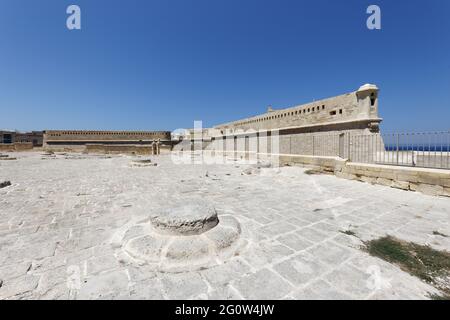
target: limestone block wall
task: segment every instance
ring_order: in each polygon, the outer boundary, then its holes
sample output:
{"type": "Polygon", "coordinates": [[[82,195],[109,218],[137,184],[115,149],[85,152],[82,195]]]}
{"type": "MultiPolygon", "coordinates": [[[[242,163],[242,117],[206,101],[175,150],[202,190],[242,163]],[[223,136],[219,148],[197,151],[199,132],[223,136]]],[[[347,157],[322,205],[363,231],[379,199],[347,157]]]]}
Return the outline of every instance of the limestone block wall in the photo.
{"type": "Polygon", "coordinates": [[[171,141],[171,133],[168,131],[151,131],[147,132],[135,131],[76,131],[64,130],[46,130],[44,133],[44,145],[55,144],[63,145],[64,144],[68,145],[79,144],[92,143],[96,142],[101,143],[116,143],[118,144],[128,142],[135,143],[142,142],[146,142],[150,143],[157,140],[171,141]]]}
{"type": "MultiPolygon", "coordinates": [[[[220,125],[206,131],[209,138],[214,141],[206,149],[213,151],[261,153],[332,156],[338,156],[349,159],[351,155],[358,156],[359,161],[364,161],[368,162],[375,157],[375,150],[366,144],[358,143],[359,141],[350,137],[359,136],[372,137],[379,132],[379,123],[382,119],[378,118],[378,88],[374,85],[364,85],[354,92],[281,110],[270,110],[266,113],[257,116],[220,125]]],[[[380,136],[380,145],[384,147],[380,136]]]]}
{"type": "Polygon", "coordinates": [[[33,149],[33,143],[31,142],[27,142],[21,143],[16,142],[14,145],[16,151],[28,151],[33,149]]]}
{"type": "Polygon", "coordinates": [[[280,155],[279,161],[281,165],[290,165],[311,166],[321,171],[333,173],[338,177],[353,180],[375,184],[378,184],[400,189],[420,192],[429,195],[450,197],[450,171],[441,169],[420,168],[358,163],[354,163],[340,158],[334,157],[303,156],[291,155],[280,155]]]}
{"type": "Polygon", "coordinates": [[[93,144],[87,144],[85,150],[86,153],[93,153],[116,154],[129,154],[146,155],[150,155],[153,153],[153,149],[151,145],[142,146],[130,145],[115,145],[93,144]]]}
{"type": "MultiPolygon", "coordinates": [[[[335,130],[320,132],[304,132],[296,128],[294,129],[286,129],[268,132],[251,133],[247,134],[223,136],[214,138],[212,142],[205,147],[206,150],[213,151],[265,153],[305,155],[332,156],[339,156],[343,158],[348,158],[352,155],[357,156],[360,161],[370,162],[367,160],[376,158],[376,149],[371,144],[355,143],[353,137],[358,137],[363,135],[371,140],[376,141],[380,144],[380,148],[384,148],[381,136],[372,132],[368,129],[345,129],[339,130],[337,127],[335,130]]],[[[189,150],[187,146],[184,150],[189,150]]]]}
{"type": "Polygon", "coordinates": [[[15,142],[17,143],[7,144],[0,144],[0,151],[12,152],[17,151],[28,151],[33,149],[33,143],[21,143],[15,142]]]}
{"type": "Polygon", "coordinates": [[[32,143],[34,147],[39,147],[43,145],[43,132],[39,131],[33,131],[31,132],[24,132],[26,133],[17,132],[15,136],[15,142],[23,142],[21,143],[27,142],[32,143]]]}
{"type": "Polygon", "coordinates": [[[243,130],[245,131],[252,130],[267,130],[292,127],[299,127],[324,124],[341,123],[352,121],[365,120],[370,120],[367,126],[374,131],[378,131],[378,124],[381,120],[378,116],[378,88],[374,85],[364,85],[354,92],[293,107],[279,110],[270,110],[263,114],[248,118],[232,122],[219,125],[213,128],[220,130],[222,134],[243,130]]]}
{"type": "Polygon", "coordinates": [[[15,151],[15,147],[14,144],[0,144],[0,151],[9,152],[13,152],[15,151]]]}
{"type": "Polygon", "coordinates": [[[62,145],[57,144],[59,145],[44,145],[43,149],[46,151],[61,152],[81,152],[85,151],[86,147],[85,145],[68,145],[60,144],[62,145]]]}

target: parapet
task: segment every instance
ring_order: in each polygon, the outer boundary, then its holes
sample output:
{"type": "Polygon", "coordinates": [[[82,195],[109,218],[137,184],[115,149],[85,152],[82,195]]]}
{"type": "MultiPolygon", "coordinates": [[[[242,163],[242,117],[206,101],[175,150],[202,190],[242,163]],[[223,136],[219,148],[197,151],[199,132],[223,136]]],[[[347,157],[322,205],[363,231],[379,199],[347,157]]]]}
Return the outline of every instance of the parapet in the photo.
{"type": "Polygon", "coordinates": [[[377,86],[373,84],[365,84],[361,86],[357,91],[357,93],[368,91],[377,91],[379,90],[377,86]]]}
{"type": "Polygon", "coordinates": [[[327,131],[327,127],[345,124],[342,128],[352,129],[353,128],[360,128],[362,122],[362,125],[374,132],[378,130],[378,123],[382,121],[378,114],[378,87],[373,84],[364,84],[356,91],[337,96],[287,108],[277,109],[268,108],[266,113],[216,126],[213,128],[223,131],[235,132],[239,130],[274,130],[296,128],[310,128],[311,132],[316,130],[327,131]]]}

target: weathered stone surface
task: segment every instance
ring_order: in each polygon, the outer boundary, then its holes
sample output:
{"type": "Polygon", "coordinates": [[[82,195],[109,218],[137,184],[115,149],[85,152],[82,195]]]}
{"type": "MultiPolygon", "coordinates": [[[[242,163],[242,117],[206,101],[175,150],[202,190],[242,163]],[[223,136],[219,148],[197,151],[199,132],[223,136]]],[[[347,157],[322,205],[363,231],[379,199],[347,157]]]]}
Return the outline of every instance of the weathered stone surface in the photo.
{"type": "MultiPolygon", "coordinates": [[[[128,241],[123,250],[126,254],[139,261],[152,264],[154,270],[159,270],[167,272],[176,272],[199,269],[216,265],[219,257],[225,259],[236,253],[232,249],[238,249],[237,245],[241,231],[239,223],[236,219],[229,215],[225,215],[219,220],[214,209],[209,211],[210,215],[197,215],[198,206],[193,205],[186,211],[170,211],[172,214],[163,220],[163,233],[155,222],[160,223],[163,215],[159,214],[157,219],[151,217],[151,223],[146,223],[139,225],[134,225],[123,231],[123,240],[128,241]],[[217,219],[216,224],[211,229],[199,230],[205,227],[205,221],[210,224],[210,219],[217,219]],[[170,233],[166,232],[167,226],[174,229],[170,233]],[[182,235],[176,234],[177,228],[181,229],[182,235]]],[[[114,240],[115,247],[122,248],[116,243],[121,241],[117,236],[114,240]]],[[[124,255],[124,261],[130,260],[124,255]]],[[[129,263],[136,263],[132,259],[129,263]]]]}
{"type": "Polygon", "coordinates": [[[82,282],[81,287],[77,296],[78,299],[86,300],[101,299],[105,297],[113,298],[113,296],[117,296],[121,293],[127,292],[129,288],[129,284],[127,275],[125,271],[114,271],[112,272],[91,277],[82,282]]]}
{"type": "Polygon", "coordinates": [[[321,276],[328,270],[326,266],[317,259],[313,259],[311,256],[301,255],[288,260],[283,262],[279,264],[274,267],[277,272],[292,283],[296,285],[301,285],[307,283],[313,279],[321,276]]]}
{"type": "Polygon", "coordinates": [[[291,291],[292,287],[289,283],[273,272],[267,269],[263,269],[257,272],[243,277],[235,281],[233,284],[242,294],[245,299],[267,299],[268,296],[270,296],[274,299],[281,299],[291,291]]]}
{"type": "Polygon", "coordinates": [[[25,275],[30,269],[31,267],[31,262],[21,262],[23,263],[13,264],[15,265],[4,266],[0,267],[0,279],[6,280],[9,279],[14,278],[25,275]]]}
{"type": "Polygon", "coordinates": [[[158,279],[154,278],[139,282],[133,285],[130,289],[130,299],[137,300],[162,300],[165,298],[163,294],[163,287],[161,281],[158,279]]]}
{"type": "Polygon", "coordinates": [[[450,197],[450,187],[444,187],[443,190],[443,194],[441,195],[448,197],[450,197]]]}
{"type": "Polygon", "coordinates": [[[161,259],[161,251],[165,243],[164,240],[151,235],[147,235],[142,237],[136,238],[129,241],[125,247],[125,251],[135,258],[140,259],[150,262],[158,263],[161,259]]]}
{"type": "Polygon", "coordinates": [[[391,186],[391,185],[393,181],[389,179],[383,178],[377,178],[376,183],[382,185],[387,186],[391,186]]]}
{"type": "Polygon", "coordinates": [[[277,238],[278,241],[283,244],[297,251],[299,251],[304,250],[313,245],[313,242],[308,241],[295,234],[291,233],[290,234],[284,235],[277,238]]]}
{"type": "Polygon", "coordinates": [[[242,171],[242,174],[245,175],[253,175],[258,174],[260,173],[260,169],[258,168],[254,168],[250,167],[252,168],[248,168],[242,171]]]}
{"type": "Polygon", "coordinates": [[[337,172],[334,174],[338,177],[350,180],[358,180],[358,177],[356,175],[347,173],[345,172],[337,172]]]}
{"type": "Polygon", "coordinates": [[[236,259],[230,260],[221,265],[220,265],[201,271],[202,276],[211,284],[216,287],[228,284],[240,276],[244,275],[250,272],[250,267],[244,262],[237,257],[236,259]]]}
{"type": "Polygon", "coordinates": [[[172,274],[168,275],[167,274],[162,276],[161,279],[164,294],[169,299],[191,299],[202,294],[207,294],[208,288],[205,282],[197,272],[189,274],[183,273],[172,274]]]}
{"type": "Polygon", "coordinates": [[[358,179],[361,181],[372,184],[376,183],[376,178],[367,176],[362,176],[358,179]]]}
{"type": "Polygon", "coordinates": [[[237,241],[240,235],[240,230],[235,228],[218,227],[211,230],[204,235],[213,242],[218,251],[228,248],[237,241]]]}
{"type": "Polygon", "coordinates": [[[444,191],[444,190],[443,186],[426,184],[422,183],[416,184],[411,183],[410,185],[410,189],[414,191],[417,191],[427,195],[436,196],[443,195],[444,191]]]}
{"type": "Polygon", "coordinates": [[[351,299],[351,296],[339,291],[328,283],[323,280],[318,280],[313,282],[305,288],[303,288],[294,293],[293,296],[295,299],[302,300],[347,300],[351,299]]]}
{"type": "Polygon", "coordinates": [[[371,286],[371,273],[361,271],[354,267],[349,265],[343,265],[332,272],[325,277],[325,280],[333,286],[336,287],[342,288],[342,291],[350,294],[358,299],[363,299],[368,298],[371,294],[375,292],[376,288],[371,286]]]}
{"type": "MultiPolygon", "coordinates": [[[[230,165],[174,165],[169,156],[160,156],[155,170],[137,170],[129,167],[130,158],[117,156],[107,160],[92,155],[75,160],[59,156],[53,161],[41,161],[41,154],[23,153],[20,160],[1,164],[0,175],[4,180],[14,180],[14,188],[3,189],[9,196],[0,198],[0,279],[4,281],[0,289],[0,298],[11,299],[183,299],[230,298],[359,299],[395,298],[400,299],[426,299],[433,288],[390,264],[373,259],[360,249],[364,242],[387,233],[405,240],[429,245],[440,250],[450,250],[448,238],[433,235],[434,230],[447,234],[445,227],[450,218],[450,200],[445,197],[432,197],[381,186],[344,180],[328,175],[305,175],[303,167],[263,168],[260,175],[246,176],[241,174],[243,167],[235,162],[230,165]],[[200,199],[213,205],[218,213],[219,225],[199,235],[185,236],[164,235],[154,231],[149,220],[149,215],[162,212],[176,202],[170,198],[188,202],[200,199]],[[206,258],[215,258],[207,263],[199,263],[205,256],[168,261],[167,256],[171,241],[176,237],[188,238],[199,236],[210,246],[206,258]],[[372,275],[366,271],[375,265],[379,267],[381,275],[392,287],[374,291],[367,287],[372,275]],[[79,271],[81,287],[72,289],[68,287],[68,268],[79,271]],[[139,249],[137,256],[144,255],[144,259],[132,258],[127,251],[130,244],[139,249]],[[230,254],[212,254],[221,247],[230,254]],[[356,236],[341,233],[348,230],[355,232],[356,236]],[[172,269],[169,263],[184,263],[172,269]],[[208,237],[216,232],[217,238],[208,237]]],[[[359,170],[370,172],[364,164],[359,170]]]]}
{"type": "Polygon", "coordinates": [[[39,276],[25,275],[20,277],[7,280],[3,280],[2,286],[0,288],[0,299],[12,298],[16,296],[30,292],[37,288],[39,280],[39,276]]]}
{"type": "Polygon", "coordinates": [[[183,205],[174,207],[157,214],[152,215],[150,219],[152,224],[155,229],[166,234],[181,235],[194,235],[203,233],[214,227],[218,224],[219,220],[217,216],[217,213],[214,208],[206,204],[194,203],[195,204],[188,203],[183,205]]]}
{"type": "Polygon", "coordinates": [[[391,186],[391,187],[404,190],[409,190],[409,183],[410,182],[402,181],[393,180],[391,186]]]}
{"type": "Polygon", "coordinates": [[[200,259],[204,257],[208,258],[209,246],[208,242],[204,241],[203,238],[197,237],[177,237],[173,239],[167,250],[166,258],[168,261],[173,260],[180,262],[186,262],[192,259],[200,259]]]}
{"type": "Polygon", "coordinates": [[[441,178],[442,184],[445,188],[446,187],[450,188],[450,178],[443,178],[442,180],[441,178]]]}
{"type": "Polygon", "coordinates": [[[272,164],[268,161],[258,161],[257,164],[256,164],[253,166],[259,169],[262,168],[271,168],[272,166],[272,164]]]}

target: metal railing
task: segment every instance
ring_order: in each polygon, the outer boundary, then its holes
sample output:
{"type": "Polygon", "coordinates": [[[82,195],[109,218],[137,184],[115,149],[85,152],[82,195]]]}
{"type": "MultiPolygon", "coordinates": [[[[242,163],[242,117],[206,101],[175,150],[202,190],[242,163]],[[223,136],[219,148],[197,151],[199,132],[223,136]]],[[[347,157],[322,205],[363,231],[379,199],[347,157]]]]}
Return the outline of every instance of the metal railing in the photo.
{"type": "Polygon", "coordinates": [[[394,133],[388,134],[374,133],[356,134],[351,132],[335,133],[317,133],[282,135],[276,135],[269,137],[255,136],[251,138],[245,137],[214,141],[211,145],[213,150],[250,152],[259,153],[277,153],[297,155],[328,156],[345,158],[352,162],[356,162],[428,168],[450,169],[450,131],[444,132],[410,133],[394,133]]]}
{"type": "Polygon", "coordinates": [[[350,161],[357,162],[382,164],[433,168],[450,169],[450,131],[445,132],[409,133],[378,134],[358,135],[347,135],[347,141],[346,156],[350,161]]]}

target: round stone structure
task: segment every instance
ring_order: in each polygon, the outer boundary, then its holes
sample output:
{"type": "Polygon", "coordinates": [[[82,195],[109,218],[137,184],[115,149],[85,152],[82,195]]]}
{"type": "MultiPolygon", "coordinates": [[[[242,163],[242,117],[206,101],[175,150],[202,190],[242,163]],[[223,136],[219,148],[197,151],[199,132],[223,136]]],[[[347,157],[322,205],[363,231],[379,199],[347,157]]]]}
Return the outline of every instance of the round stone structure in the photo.
{"type": "Polygon", "coordinates": [[[148,265],[156,271],[173,272],[179,272],[196,270],[202,268],[207,268],[221,263],[236,254],[246,244],[241,239],[241,228],[238,220],[231,215],[218,215],[214,207],[201,203],[193,203],[174,206],[151,215],[148,221],[134,225],[125,232],[122,250],[132,263],[148,265]]]}
{"type": "Polygon", "coordinates": [[[215,227],[219,222],[217,214],[214,208],[209,206],[202,206],[198,204],[189,204],[184,206],[172,208],[162,212],[161,214],[155,215],[150,218],[151,223],[155,229],[163,234],[177,235],[184,236],[201,234],[215,227]]]}

